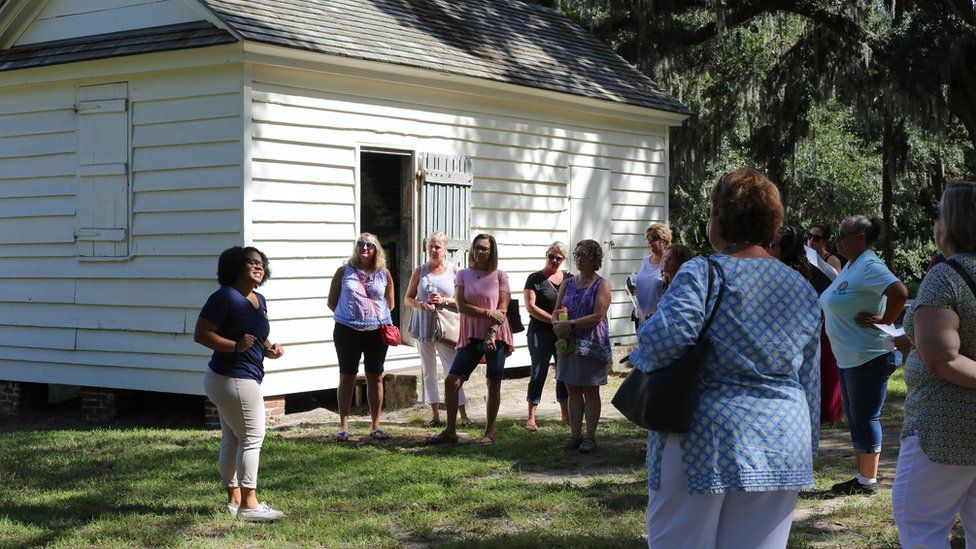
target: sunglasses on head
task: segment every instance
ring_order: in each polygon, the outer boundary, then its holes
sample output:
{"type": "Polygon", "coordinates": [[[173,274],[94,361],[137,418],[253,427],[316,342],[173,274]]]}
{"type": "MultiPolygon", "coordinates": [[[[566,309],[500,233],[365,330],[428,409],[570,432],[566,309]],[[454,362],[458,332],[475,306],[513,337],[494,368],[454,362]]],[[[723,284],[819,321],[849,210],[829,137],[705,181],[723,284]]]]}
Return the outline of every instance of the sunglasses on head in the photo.
{"type": "Polygon", "coordinates": [[[549,260],[559,262],[565,261],[565,257],[564,257],[557,255],[552,254],[548,254],[547,256],[549,260]]]}
{"type": "Polygon", "coordinates": [[[818,234],[810,233],[808,235],[808,239],[813,241],[814,242],[820,242],[824,240],[825,240],[824,236],[818,234]]]}
{"type": "Polygon", "coordinates": [[[246,264],[253,266],[264,266],[264,262],[262,260],[253,258],[249,258],[246,260],[246,264]]]}
{"type": "Polygon", "coordinates": [[[374,244],[370,242],[358,241],[356,246],[360,249],[374,250],[376,248],[375,244],[374,244]]]}

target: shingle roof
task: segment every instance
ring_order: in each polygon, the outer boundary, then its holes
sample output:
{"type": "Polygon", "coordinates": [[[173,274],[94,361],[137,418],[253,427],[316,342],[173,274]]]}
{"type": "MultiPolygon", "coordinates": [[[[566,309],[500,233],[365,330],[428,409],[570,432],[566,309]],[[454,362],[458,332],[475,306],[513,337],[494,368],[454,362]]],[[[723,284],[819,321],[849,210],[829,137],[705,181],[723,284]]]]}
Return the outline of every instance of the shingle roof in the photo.
{"type": "Polygon", "coordinates": [[[566,93],[598,99],[687,114],[691,111],[588,32],[557,12],[541,6],[508,0],[200,0],[245,39],[328,54],[403,65],[566,93]]]}
{"type": "Polygon", "coordinates": [[[231,34],[204,21],[163,26],[19,46],[0,51],[0,71],[66,63],[163,51],[209,46],[229,43],[237,41],[231,34]]]}

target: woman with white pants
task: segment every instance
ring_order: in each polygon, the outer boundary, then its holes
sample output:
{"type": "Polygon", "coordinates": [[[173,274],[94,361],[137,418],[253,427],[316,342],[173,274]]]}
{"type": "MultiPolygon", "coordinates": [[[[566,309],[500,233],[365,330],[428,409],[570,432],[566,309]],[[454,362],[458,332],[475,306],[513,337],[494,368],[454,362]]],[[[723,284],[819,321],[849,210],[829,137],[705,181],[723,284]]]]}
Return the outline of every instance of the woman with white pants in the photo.
{"type": "MultiPolygon", "coordinates": [[[[408,330],[416,342],[421,361],[425,401],[431,406],[431,419],[426,425],[433,427],[441,426],[439,407],[441,402],[440,385],[437,369],[437,358],[439,354],[442,372],[447,375],[456,355],[455,347],[459,322],[459,318],[454,322],[455,341],[439,340],[436,333],[438,313],[458,316],[454,296],[457,267],[446,261],[447,239],[443,231],[436,231],[427,238],[427,262],[417,267],[410,280],[404,302],[413,308],[408,330]]],[[[462,425],[468,425],[470,421],[466,413],[466,398],[462,389],[458,393],[459,411],[462,425]]]]}
{"type": "Polygon", "coordinates": [[[647,457],[649,496],[647,518],[648,546],[654,549],[678,547],[729,548],[785,548],[799,490],[813,485],[813,460],[817,447],[820,414],[819,365],[820,312],[815,291],[803,276],[766,252],[781,223],[783,211],[777,188],[756,170],[742,169],[723,176],[712,190],[709,238],[716,253],[709,259],[719,265],[726,276],[720,276],[715,268],[711,293],[709,289],[709,262],[701,256],[682,265],[653,315],[638,329],[638,348],[629,359],[636,369],[647,372],[670,366],[696,344],[709,314],[715,315],[704,335],[713,343],[696,382],[697,400],[689,433],[678,435],[649,431],[647,457]],[[716,308],[717,292],[721,285],[724,296],[716,308]]]}
{"type": "Polygon", "coordinates": [[[976,282],[976,198],[976,183],[956,183],[944,192],[935,224],[935,239],[940,251],[948,260],[930,270],[921,284],[917,298],[905,321],[906,334],[914,346],[905,367],[907,391],[901,443],[892,495],[893,510],[902,546],[907,549],[949,548],[948,535],[957,514],[961,517],[967,548],[976,548],[976,431],[971,424],[976,416],[976,282]]]}

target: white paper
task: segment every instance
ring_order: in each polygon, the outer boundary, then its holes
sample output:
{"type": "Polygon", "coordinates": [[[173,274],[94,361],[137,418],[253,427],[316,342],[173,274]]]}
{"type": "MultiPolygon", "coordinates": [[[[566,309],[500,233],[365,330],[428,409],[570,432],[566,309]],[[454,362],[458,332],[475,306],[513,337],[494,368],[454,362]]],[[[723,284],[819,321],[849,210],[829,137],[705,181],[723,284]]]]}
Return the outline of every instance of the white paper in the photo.
{"type": "Polygon", "coordinates": [[[875,324],[876,327],[893,338],[901,336],[905,334],[905,331],[903,327],[896,327],[890,324],[875,324]]]}

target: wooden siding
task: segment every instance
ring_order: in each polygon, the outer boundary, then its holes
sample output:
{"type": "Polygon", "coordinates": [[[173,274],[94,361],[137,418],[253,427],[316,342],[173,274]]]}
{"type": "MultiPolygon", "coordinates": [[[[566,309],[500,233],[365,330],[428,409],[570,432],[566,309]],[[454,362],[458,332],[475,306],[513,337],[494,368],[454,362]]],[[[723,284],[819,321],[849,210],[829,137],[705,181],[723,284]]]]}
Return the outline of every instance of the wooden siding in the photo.
{"type": "Polygon", "coordinates": [[[207,296],[215,289],[216,256],[226,247],[242,243],[242,105],[240,65],[225,65],[198,69],[113,76],[105,82],[128,82],[131,105],[131,257],[104,261],[78,258],[75,243],[75,174],[79,163],[75,89],[91,81],[0,88],[0,264],[0,307],[5,313],[0,320],[0,378],[202,394],[201,378],[209,353],[191,340],[195,318],[207,296]]]}
{"type": "Polygon", "coordinates": [[[52,0],[47,5],[16,41],[17,46],[159,26],[203,20],[203,16],[189,5],[189,0],[52,0]]]}
{"type": "MultiPolygon", "coordinates": [[[[358,146],[470,156],[473,161],[472,232],[489,232],[497,237],[502,257],[500,267],[509,273],[514,297],[520,298],[526,276],[542,267],[547,244],[569,238],[568,187],[570,165],[612,170],[611,234],[616,246],[609,276],[615,288],[623,289],[625,276],[637,270],[644,254],[643,231],[649,222],[664,220],[667,188],[666,128],[599,119],[579,112],[543,110],[404,85],[394,85],[358,78],[254,65],[251,84],[252,160],[246,207],[251,213],[248,241],[272,256],[275,279],[263,290],[269,301],[273,340],[291,344],[284,358],[267,365],[266,391],[277,393],[334,386],[336,357],[332,341],[333,319],[325,304],[332,274],[348,255],[357,230],[358,146]]],[[[621,290],[613,293],[611,332],[617,342],[633,341],[629,300],[621,290]]],[[[409,346],[390,350],[387,367],[391,369],[417,365],[416,353],[409,346]]],[[[508,366],[528,365],[524,334],[516,335],[517,351],[508,366]]]]}

